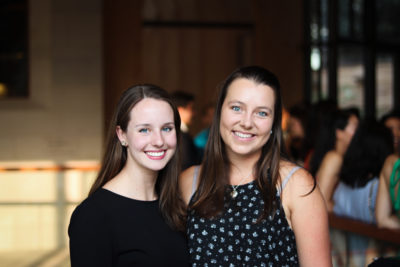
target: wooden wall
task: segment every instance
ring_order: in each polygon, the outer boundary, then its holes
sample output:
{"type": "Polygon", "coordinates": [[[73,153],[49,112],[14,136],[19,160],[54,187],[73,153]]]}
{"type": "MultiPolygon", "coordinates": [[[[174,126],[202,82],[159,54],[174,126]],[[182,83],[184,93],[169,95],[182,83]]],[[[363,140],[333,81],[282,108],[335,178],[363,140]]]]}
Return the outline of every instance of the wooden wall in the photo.
{"type": "MultiPolygon", "coordinates": [[[[256,64],[266,67],[277,74],[282,83],[284,99],[286,106],[302,101],[302,72],[302,34],[303,30],[302,1],[272,1],[254,0],[250,1],[234,0],[104,0],[104,93],[106,126],[120,93],[132,84],[147,82],[157,84],[169,91],[182,90],[195,94],[197,114],[209,102],[214,100],[219,84],[238,66],[256,64]]],[[[191,130],[194,135],[201,127],[200,119],[195,118],[191,130]]]]}

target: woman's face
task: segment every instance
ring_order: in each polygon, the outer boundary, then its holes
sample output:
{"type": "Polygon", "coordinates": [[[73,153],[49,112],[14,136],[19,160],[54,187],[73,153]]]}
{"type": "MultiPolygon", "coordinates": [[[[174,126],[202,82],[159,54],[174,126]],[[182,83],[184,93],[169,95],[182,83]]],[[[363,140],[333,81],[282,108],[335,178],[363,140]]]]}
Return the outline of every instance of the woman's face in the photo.
{"type": "Polygon", "coordinates": [[[356,115],[351,115],[348,120],[348,122],[346,126],[343,130],[338,130],[340,131],[339,138],[343,140],[347,145],[349,145],[358,127],[359,121],[359,120],[356,115]]]}
{"type": "Polygon", "coordinates": [[[261,150],[268,140],[270,136],[274,118],[275,95],[272,88],[263,84],[258,84],[251,80],[244,78],[240,78],[233,81],[228,88],[227,94],[222,106],[221,112],[220,129],[220,133],[226,147],[226,151],[230,158],[235,156],[240,157],[247,156],[253,156],[257,158],[260,156],[261,150]]]}
{"type": "Polygon", "coordinates": [[[139,168],[157,171],[163,169],[175,153],[177,141],[173,110],[167,102],[151,98],[145,98],[135,105],[130,112],[130,120],[126,132],[122,131],[118,126],[117,132],[120,142],[124,141],[128,144],[127,148],[128,154],[127,164],[133,164],[139,168]]]}
{"type": "Polygon", "coordinates": [[[400,119],[395,117],[391,117],[386,120],[384,124],[385,124],[385,126],[391,130],[394,138],[393,140],[394,142],[394,147],[396,151],[400,141],[400,119]]]}
{"type": "Polygon", "coordinates": [[[351,115],[348,120],[348,122],[344,130],[347,133],[352,137],[353,137],[358,127],[359,121],[359,120],[356,115],[351,115]]]}

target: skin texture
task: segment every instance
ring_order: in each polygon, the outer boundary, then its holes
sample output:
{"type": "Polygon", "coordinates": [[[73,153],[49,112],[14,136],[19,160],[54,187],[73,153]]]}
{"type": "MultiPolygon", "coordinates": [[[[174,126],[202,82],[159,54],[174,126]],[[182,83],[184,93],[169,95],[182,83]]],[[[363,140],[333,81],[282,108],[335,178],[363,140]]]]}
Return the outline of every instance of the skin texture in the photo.
{"type": "Polygon", "coordinates": [[[384,165],[380,174],[380,178],[376,203],[376,208],[375,213],[378,227],[383,228],[396,229],[400,229],[400,221],[398,217],[392,213],[392,204],[389,192],[389,184],[390,176],[392,172],[394,164],[399,157],[394,154],[387,157],[385,161],[384,165]]]}
{"type": "Polygon", "coordinates": [[[179,106],[178,109],[179,113],[182,121],[183,122],[188,125],[191,123],[192,119],[192,118],[194,114],[193,102],[191,102],[186,106],[185,107],[179,106]]]}
{"type": "Polygon", "coordinates": [[[274,93],[269,86],[258,84],[246,79],[238,79],[231,84],[222,108],[221,116],[220,129],[221,136],[226,146],[226,151],[230,159],[238,157],[255,160],[259,158],[262,146],[267,142],[272,128],[272,124],[274,119],[273,108],[275,101],[274,93]]]}
{"type": "Polygon", "coordinates": [[[339,129],[336,129],[336,140],[335,149],[327,152],[324,157],[318,170],[316,174],[316,178],[320,189],[325,201],[328,210],[330,213],[333,209],[334,204],[332,199],[335,188],[339,181],[339,176],[340,170],[342,166],[343,160],[344,155],[358,126],[359,119],[353,115],[349,117],[348,122],[346,126],[343,130],[339,129]]]}
{"type": "Polygon", "coordinates": [[[334,150],[327,152],[316,175],[318,182],[319,187],[323,196],[325,200],[326,205],[329,212],[332,212],[334,204],[332,198],[335,188],[339,180],[339,173],[342,165],[343,159],[343,155],[334,150]]]}
{"type": "Polygon", "coordinates": [[[394,148],[396,152],[400,152],[398,151],[398,147],[400,140],[400,118],[394,117],[390,117],[392,118],[388,118],[385,122],[385,126],[391,130],[394,138],[394,148]]]}
{"type": "MultiPolygon", "coordinates": [[[[220,133],[226,148],[226,152],[231,163],[230,170],[230,184],[234,185],[247,183],[255,179],[252,172],[253,167],[260,156],[262,146],[268,141],[274,119],[273,108],[275,104],[274,92],[269,86],[258,84],[251,80],[240,78],[230,84],[221,112],[220,133]]],[[[331,261],[328,224],[326,208],[321,194],[318,188],[311,192],[314,182],[312,177],[305,169],[300,169],[293,174],[282,193],[282,204],[289,224],[295,233],[299,259],[301,266],[331,266],[331,261]]],[[[180,185],[184,201],[189,204],[193,189],[193,182],[194,166],[183,172],[180,179],[180,185]]],[[[280,177],[285,177],[295,165],[281,159],[280,166],[280,177]]]]}
{"type": "Polygon", "coordinates": [[[126,164],[119,174],[109,181],[104,187],[105,188],[124,196],[140,200],[153,200],[157,198],[154,188],[158,171],[164,168],[175,152],[176,146],[176,133],[174,125],[174,119],[172,110],[168,103],[158,100],[150,98],[145,98],[133,107],[130,113],[130,120],[126,132],[117,126],[117,134],[120,141],[127,143],[128,156],[126,164]]]}

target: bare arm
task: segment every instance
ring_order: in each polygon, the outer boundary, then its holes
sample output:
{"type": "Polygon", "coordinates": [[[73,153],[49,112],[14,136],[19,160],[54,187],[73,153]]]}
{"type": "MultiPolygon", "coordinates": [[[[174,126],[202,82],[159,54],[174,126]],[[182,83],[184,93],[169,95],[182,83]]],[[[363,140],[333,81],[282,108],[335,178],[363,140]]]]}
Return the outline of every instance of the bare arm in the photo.
{"type": "Polygon", "coordinates": [[[377,197],[376,204],[376,208],[375,213],[378,227],[385,228],[396,229],[400,229],[400,221],[398,217],[392,213],[392,204],[391,199],[389,193],[389,181],[391,173],[393,169],[393,166],[398,157],[394,155],[392,155],[387,158],[381,171],[377,197]]]}
{"type": "Polygon", "coordinates": [[[294,231],[299,258],[301,266],[332,266],[330,248],[329,230],[327,212],[323,198],[317,186],[310,194],[314,182],[312,176],[306,171],[302,169],[296,172],[290,180],[283,192],[282,199],[283,204],[289,223],[294,231]]]}
{"type": "Polygon", "coordinates": [[[324,157],[316,175],[316,179],[320,190],[325,201],[328,211],[332,211],[334,204],[332,199],[334,191],[339,180],[339,174],[342,164],[342,156],[334,151],[329,151],[324,157]]]}

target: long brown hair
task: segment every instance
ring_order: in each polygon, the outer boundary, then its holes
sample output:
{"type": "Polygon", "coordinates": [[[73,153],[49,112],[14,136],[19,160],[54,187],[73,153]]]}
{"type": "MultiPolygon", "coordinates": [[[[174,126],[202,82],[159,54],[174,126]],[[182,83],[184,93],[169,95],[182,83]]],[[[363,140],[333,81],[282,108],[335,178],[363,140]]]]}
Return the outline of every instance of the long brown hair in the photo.
{"type": "MultiPolygon", "coordinates": [[[[103,157],[100,171],[90,190],[89,195],[91,195],[119,173],[125,165],[127,160],[127,148],[121,145],[116,132],[117,125],[126,132],[130,118],[130,112],[135,105],[145,98],[151,98],[167,102],[173,110],[174,118],[174,124],[176,132],[177,144],[176,151],[179,151],[180,143],[180,117],[176,107],[169,95],[165,90],[155,85],[147,84],[136,85],[126,90],[121,96],[111,121],[108,134],[106,141],[106,149],[103,157]]],[[[175,229],[183,230],[182,220],[185,214],[184,201],[179,197],[178,177],[180,170],[180,154],[176,152],[164,168],[158,172],[155,189],[159,197],[160,210],[168,224],[175,229]]]]}
{"type": "Polygon", "coordinates": [[[230,86],[236,79],[243,78],[251,80],[258,84],[267,85],[273,89],[275,97],[274,114],[274,121],[272,127],[272,133],[266,143],[262,148],[261,155],[254,167],[254,172],[257,183],[262,193],[264,204],[264,210],[260,218],[265,218],[267,215],[276,210],[277,186],[279,179],[279,167],[282,151],[283,144],[281,124],[282,116],[282,106],[279,81],[275,75],[269,71],[259,66],[250,66],[237,69],[227,78],[220,89],[212,125],[210,131],[208,143],[207,143],[201,169],[199,176],[199,186],[194,200],[189,208],[194,209],[196,213],[203,217],[210,218],[218,215],[222,212],[226,185],[229,181],[230,169],[229,167],[230,163],[225,150],[225,145],[220,134],[220,128],[221,112],[223,104],[230,86]]]}

